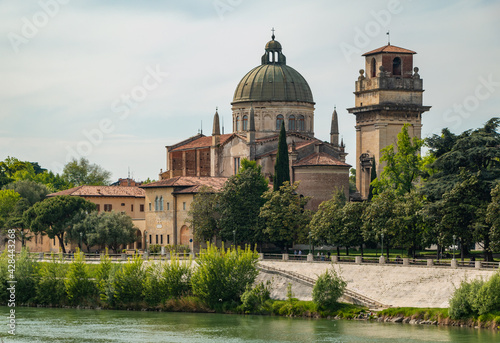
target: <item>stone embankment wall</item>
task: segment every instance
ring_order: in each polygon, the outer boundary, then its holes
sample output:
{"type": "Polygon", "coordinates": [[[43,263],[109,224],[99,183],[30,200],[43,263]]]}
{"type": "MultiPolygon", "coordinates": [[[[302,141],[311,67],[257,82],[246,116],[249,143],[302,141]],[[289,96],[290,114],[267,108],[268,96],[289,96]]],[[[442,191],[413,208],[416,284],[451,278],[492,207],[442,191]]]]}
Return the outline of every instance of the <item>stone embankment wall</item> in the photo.
{"type": "MultiPolygon", "coordinates": [[[[445,308],[449,306],[448,302],[456,287],[460,285],[461,281],[479,278],[488,279],[498,270],[486,270],[453,268],[403,266],[399,265],[366,265],[299,262],[259,261],[259,264],[282,270],[301,274],[315,279],[327,269],[333,266],[342,276],[347,283],[347,288],[384,304],[395,307],[432,307],[445,308]]],[[[312,287],[294,281],[281,276],[260,272],[258,281],[272,280],[273,284],[272,298],[286,299],[287,286],[288,282],[292,282],[292,290],[296,298],[303,300],[311,300],[312,287]]]]}

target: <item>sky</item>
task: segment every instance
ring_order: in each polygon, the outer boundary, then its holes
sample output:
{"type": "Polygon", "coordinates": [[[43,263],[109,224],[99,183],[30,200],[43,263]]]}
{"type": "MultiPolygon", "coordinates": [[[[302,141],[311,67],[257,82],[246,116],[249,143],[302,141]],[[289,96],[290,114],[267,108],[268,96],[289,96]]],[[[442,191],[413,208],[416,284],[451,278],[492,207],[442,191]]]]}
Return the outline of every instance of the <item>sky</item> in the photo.
{"type": "Polygon", "coordinates": [[[236,86],[244,75],[259,64],[273,27],[288,64],[302,74],[309,83],[315,102],[315,137],[328,141],[331,115],[335,105],[339,116],[339,131],[346,145],[347,162],[355,166],[355,117],[345,109],[354,106],[354,84],[364,63],[362,54],[387,44],[389,30],[391,44],[416,51],[414,62],[424,83],[424,105],[433,107],[423,115],[422,137],[438,134],[446,127],[457,133],[479,127],[492,117],[499,116],[500,90],[500,41],[500,1],[372,0],[368,1],[296,0],[188,0],[182,1],[78,0],[0,1],[0,161],[9,156],[25,161],[38,162],[42,167],[60,173],[64,165],[73,158],[83,157],[111,172],[113,180],[127,177],[129,171],[136,180],[157,179],[161,169],[166,167],[165,147],[197,134],[201,128],[204,134],[211,134],[212,119],[217,106],[227,134],[231,131],[231,103],[236,86]]]}

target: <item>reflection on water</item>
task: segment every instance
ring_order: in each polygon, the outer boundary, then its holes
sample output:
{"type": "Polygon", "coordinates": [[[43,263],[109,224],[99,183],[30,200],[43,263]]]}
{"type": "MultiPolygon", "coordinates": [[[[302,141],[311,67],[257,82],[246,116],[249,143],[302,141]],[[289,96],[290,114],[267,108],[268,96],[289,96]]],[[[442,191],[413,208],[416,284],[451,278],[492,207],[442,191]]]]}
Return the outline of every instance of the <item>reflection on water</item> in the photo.
{"type": "MultiPolygon", "coordinates": [[[[340,342],[344,343],[393,342],[500,342],[500,334],[487,330],[479,330],[416,325],[354,321],[345,321],[306,319],[295,319],[278,317],[207,314],[169,313],[124,311],[109,311],[33,308],[17,308],[16,313],[17,328],[15,339],[7,333],[7,325],[0,333],[5,342],[204,342],[340,342]]],[[[8,307],[0,307],[2,314],[7,322],[8,307]]]]}

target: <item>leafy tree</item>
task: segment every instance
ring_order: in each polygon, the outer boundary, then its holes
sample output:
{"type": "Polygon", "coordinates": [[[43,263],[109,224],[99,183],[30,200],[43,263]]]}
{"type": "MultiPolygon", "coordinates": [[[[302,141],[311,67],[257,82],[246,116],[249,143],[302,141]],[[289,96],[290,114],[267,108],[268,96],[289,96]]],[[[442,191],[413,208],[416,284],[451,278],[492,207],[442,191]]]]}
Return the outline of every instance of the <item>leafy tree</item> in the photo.
{"type": "Polygon", "coordinates": [[[357,191],[356,184],[356,170],[355,168],[351,168],[350,170],[349,181],[349,194],[357,193],[355,192],[357,191]]]}
{"type": "Polygon", "coordinates": [[[487,208],[486,219],[487,224],[491,225],[491,232],[492,246],[495,250],[500,248],[500,182],[491,192],[492,199],[490,203],[487,208]]]}
{"type": "Polygon", "coordinates": [[[366,240],[381,242],[383,233],[384,246],[386,249],[387,258],[389,258],[389,249],[397,239],[397,233],[395,229],[395,222],[396,218],[395,209],[395,199],[396,197],[393,190],[385,190],[372,200],[363,213],[363,235],[366,240]]]}
{"type": "Polygon", "coordinates": [[[55,174],[51,171],[46,171],[35,175],[31,180],[45,185],[51,192],[56,192],[72,188],[74,185],[70,182],[66,180],[59,174],[55,174]]]}
{"type": "Polygon", "coordinates": [[[140,255],[135,255],[133,259],[129,259],[127,263],[121,266],[121,267],[116,273],[113,281],[114,297],[118,304],[122,306],[133,305],[137,305],[143,298],[143,292],[144,286],[142,281],[145,276],[145,270],[143,267],[143,261],[140,255]]]}
{"type": "Polygon", "coordinates": [[[198,265],[191,278],[193,293],[212,308],[220,308],[225,303],[238,302],[248,285],[253,284],[258,273],[256,266],[258,258],[257,253],[248,247],[244,250],[234,247],[226,250],[222,246],[222,250],[213,245],[209,244],[206,250],[204,248],[196,261],[198,265]]]}
{"type": "MultiPolygon", "coordinates": [[[[336,245],[337,247],[345,245],[345,242],[343,232],[343,215],[342,211],[347,201],[344,192],[341,191],[334,193],[332,199],[325,201],[320,204],[317,212],[313,215],[309,225],[310,233],[311,237],[314,241],[319,243],[336,245]]],[[[339,248],[338,248],[336,253],[340,253],[339,248]]]]}
{"type": "Polygon", "coordinates": [[[313,302],[319,307],[324,309],[333,308],[337,305],[337,302],[344,292],[346,288],[347,284],[343,278],[338,274],[336,270],[332,268],[333,269],[326,270],[323,274],[319,275],[317,279],[313,288],[312,294],[313,302]]]}
{"type": "Polygon", "coordinates": [[[398,136],[396,146],[390,145],[382,149],[382,153],[381,162],[387,162],[379,178],[372,182],[374,194],[379,194],[385,190],[389,189],[394,190],[396,194],[401,195],[409,192],[415,188],[415,183],[422,174],[423,166],[423,160],[420,154],[420,150],[425,141],[416,137],[410,138],[408,131],[410,124],[405,124],[398,136]]]}
{"type": "Polygon", "coordinates": [[[8,221],[10,215],[14,210],[21,197],[20,194],[13,190],[0,190],[0,227],[4,228],[5,223],[8,221]]]}
{"type": "Polygon", "coordinates": [[[341,211],[342,230],[341,237],[343,238],[342,245],[347,247],[354,246],[360,246],[361,256],[363,256],[363,246],[366,241],[363,232],[363,214],[368,204],[367,202],[347,202],[343,207],[341,211]]]}
{"type": "Polygon", "coordinates": [[[265,200],[261,197],[268,188],[268,180],[262,175],[261,168],[255,161],[249,161],[245,159],[241,161],[242,166],[238,174],[230,177],[219,194],[220,204],[219,210],[220,216],[219,226],[223,240],[233,240],[233,230],[236,230],[236,238],[238,242],[243,242],[256,243],[263,240],[262,229],[262,222],[259,217],[261,207],[265,200]]]}
{"type": "Polygon", "coordinates": [[[105,170],[101,167],[95,164],[92,164],[86,159],[82,157],[79,161],[75,159],[67,163],[64,167],[62,177],[76,186],[87,185],[108,185],[110,182],[111,173],[105,170]]]}
{"type": "Polygon", "coordinates": [[[278,141],[278,147],[275,164],[275,171],[273,179],[273,185],[274,191],[278,191],[282,185],[286,182],[290,182],[289,158],[288,153],[288,146],[286,140],[286,133],[284,123],[282,120],[281,128],[278,141]]]}
{"type": "Polygon", "coordinates": [[[29,229],[34,233],[39,233],[46,234],[50,239],[57,237],[64,253],[66,252],[64,244],[64,235],[72,226],[75,215],[82,211],[92,211],[96,208],[95,204],[79,197],[65,196],[56,196],[44,200],[35,204],[23,213],[23,219],[29,229]]]}
{"type": "Polygon", "coordinates": [[[91,212],[82,219],[77,221],[72,228],[68,230],[68,239],[75,241],[79,241],[81,232],[82,241],[89,247],[99,245],[104,245],[111,249],[116,253],[121,245],[129,244],[136,241],[136,234],[137,230],[133,224],[132,219],[126,214],[114,212],[91,212]]]}
{"type": "Polygon", "coordinates": [[[372,158],[371,176],[370,183],[368,198],[368,199],[366,200],[371,201],[373,197],[373,191],[374,187],[373,184],[377,177],[376,164],[375,158],[372,158]]]}
{"type": "Polygon", "coordinates": [[[307,228],[312,216],[312,211],[303,209],[311,197],[305,197],[295,193],[299,183],[297,182],[292,185],[286,180],[278,191],[268,190],[263,196],[265,203],[260,210],[260,216],[265,222],[265,228],[264,232],[270,237],[270,241],[280,246],[284,249],[289,246],[294,242],[306,242],[308,233],[307,228]]]}
{"type": "Polygon", "coordinates": [[[15,283],[16,295],[16,303],[25,304],[29,304],[34,302],[36,297],[36,289],[38,282],[38,263],[33,259],[30,256],[26,249],[22,249],[20,254],[16,257],[15,266],[16,268],[14,273],[16,284],[15,283]]]}
{"type": "Polygon", "coordinates": [[[220,230],[219,227],[218,222],[220,218],[218,196],[213,189],[203,186],[200,190],[198,194],[195,195],[189,211],[189,217],[188,221],[193,229],[193,234],[195,242],[205,242],[219,235],[220,230]]]}
{"type": "Polygon", "coordinates": [[[43,200],[50,191],[46,186],[40,183],[34,181],[28,180],[20,180],[8,184],[3,187],[3,189],[10,189],[15,191],[20,194],[21,197],[27,200],[27,205],[31,206],[38,202],[43,200]]]}
{"type": "Polygon", "coordinates": [[[85,261],[83,253],[77,250],[74,261],[69,265],[69,269],[64,282],[66,289],[67,298],[71,304],[76,305],[91,303],[93,302],[97,291],[96,286],[90,276],[89,267],[85,261]]]}

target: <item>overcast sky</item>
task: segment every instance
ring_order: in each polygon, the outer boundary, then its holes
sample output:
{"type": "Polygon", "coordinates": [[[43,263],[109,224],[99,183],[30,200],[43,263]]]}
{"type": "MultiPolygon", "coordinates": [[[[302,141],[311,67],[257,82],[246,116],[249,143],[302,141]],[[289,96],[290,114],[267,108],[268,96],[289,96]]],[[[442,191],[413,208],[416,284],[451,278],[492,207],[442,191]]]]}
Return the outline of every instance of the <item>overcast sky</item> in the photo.
{"type": "Polygon", "coordinates": [[[349,163],[355,165],[355,117],[345,110],[354,106],[354,83],[365,63],[360,54],[387,44],[386,32],[390,30],[391,44],[416,51],[414,63],[424,81],[424,104],[433,108],[423,116],[423,137],[438,133],[446,126],[456,133],[481,126],[491,117],[499,116],[500,92],[500,1],[421,1],[243,0],[190,1],[72,0],[10,1],[0,0],[0,160],[12,156],[24,160],[39,162],[41,166],[59,173],[71,157],[84,157],[112,172],[113,180],[127,176],[129,167],[136,180],[157,179],[160,168],[165,169],[165,147],[197,134],[203,120],[203,133],[211,134],[212,117],[217,105],[224,121],[226,134],[231,130],[231,102],[236,85],[248,71],[259,64],[273,26],[289,65],[301,73],[309,83],[316,103],[315,120],[315,136],[328,141],[331,114],[335,105],[339,114],[339,129],[346,145],[349,163]]]}

